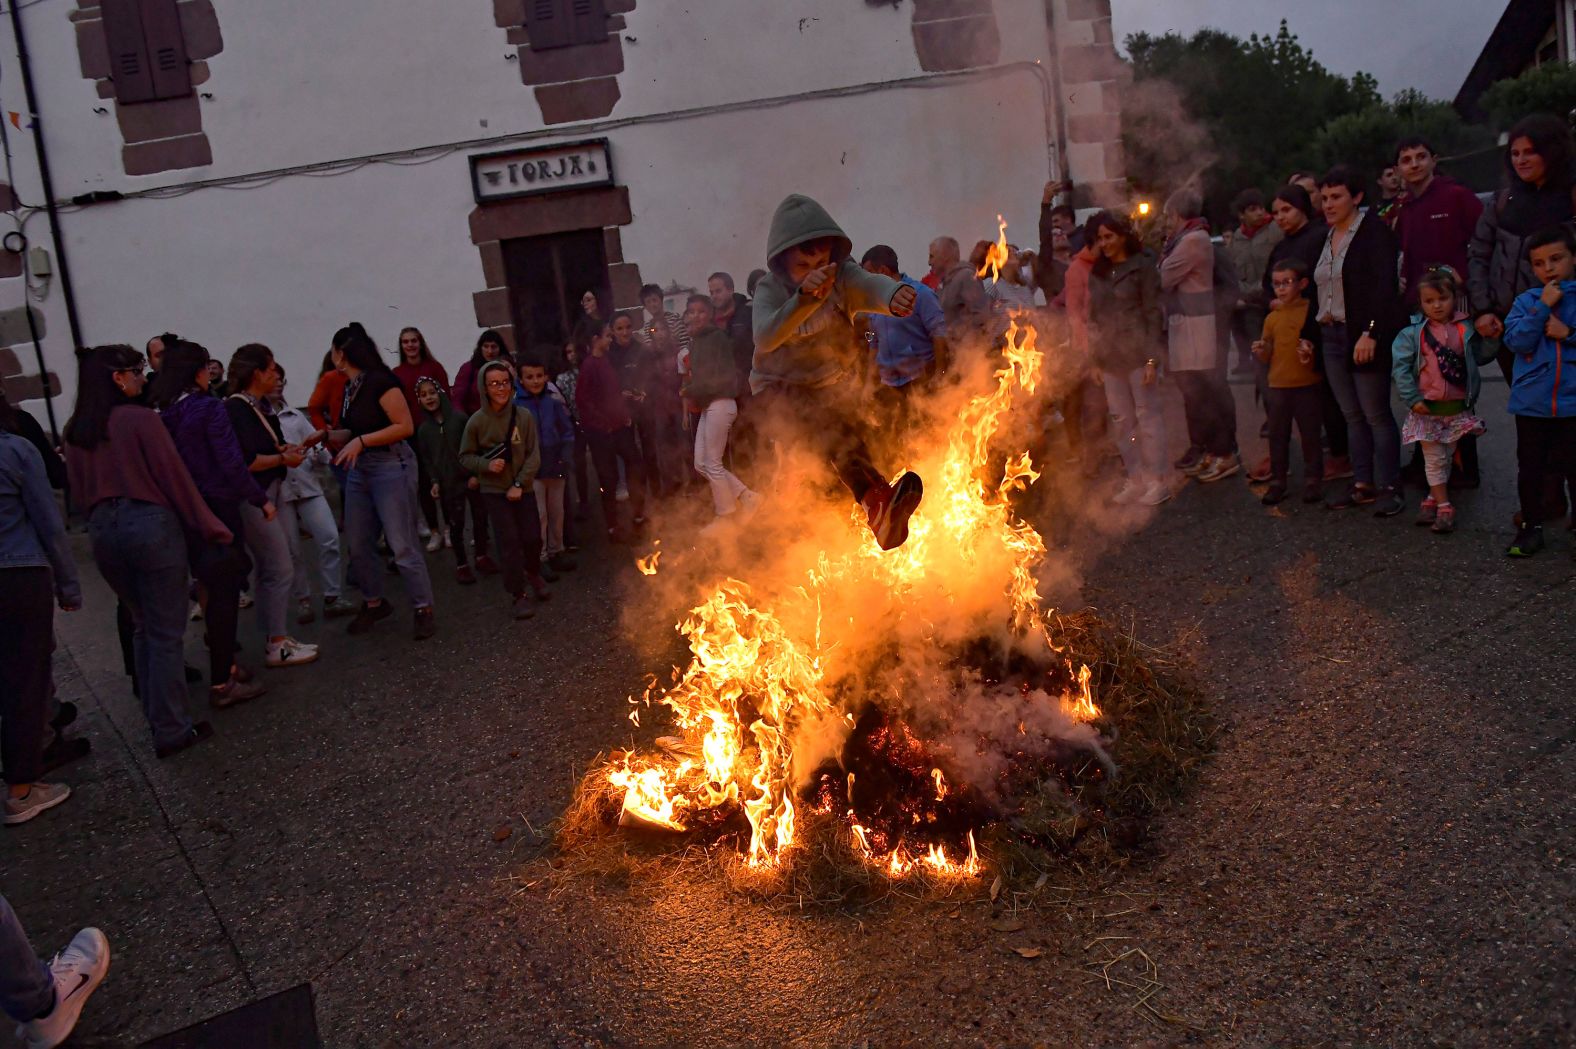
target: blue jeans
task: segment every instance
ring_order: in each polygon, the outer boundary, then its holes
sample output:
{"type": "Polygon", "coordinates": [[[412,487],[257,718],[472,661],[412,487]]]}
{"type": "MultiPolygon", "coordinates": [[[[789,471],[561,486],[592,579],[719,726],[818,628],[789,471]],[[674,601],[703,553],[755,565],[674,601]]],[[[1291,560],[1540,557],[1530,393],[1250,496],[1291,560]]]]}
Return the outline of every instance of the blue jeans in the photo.
{"type": "Polygon", "coordinates": [[[1350,455],[1355,483],[1393,489],[1399,482],[1400,432],[1391,408],[1391,373],[1387,370],[1357,371],[1350,361],[1345,325],[1329,324],[1322,327],[1323,360],[1329,383],[1346,421],[1350,455]]]}
{"type": "Polygon", "coordinates": [[[323,592],[325,599],[336,600],[341,592],[340,540],[332,509],[325,495],[317,495],[278,505],[279,519],[283,522],[294,567],[291,595],[298,601],[310,601],[312,594],[306,560],[302,551],[299,535],[302,525],[306,528],[316,546],[323,592]]]}
{"type": "Polygon", "coordinates": [[[19,1023],[26,1023],[40,1017],[54,1006],[54,981],[49,969],[32,949],[22,925],[4,896],[0,894],[0,1012],[19,1023]]]}
{"type": "Polygon", "coordinates": [[[416,490],[418,473],[414,455],[403,441],[393,446],[373,449],[362,454],[349,472],[345,492],[345,527],[352,577],[368,601],[381,601],[385,575],[376,549],[379,532],[386,537],[414,608],[431,608],[434,596],[417,530],[416,490]]]}
{"type": "MultiPolygon", "coordinates": [[[[287,636],[287,620],[293,574],[291,537],[287,535],[285,517],[277,512],[273,520],[266,520],[262,509],[244,502],[241,506],[245,543],[255,563],[255,586],[257,598],[258,617],[269,639],[287,636]]],[[[269,499],[276,502],[280,485],[276,482],[268,487],[269,499]]]]}
{"type": "Polygon", "coordinates": [[[164,506],[121,498],[98,502],[89,513],[89,528],[95,561],[104,579],[131,613],[134,627],[133,648],[140,699],[156,746],[174,745],[185,740],[194,728],[185,708],[186,691],[183,646],[188,607],[188,557],[183,532],[176,514],[164,506]]]}
{"type": "Polygon", "coordinates": [[[1111,436],[1116,444],[1129,479],[1136,484],[1149,484],[1166,479],[1166,432],[1163,412],[1159,398],[1159,384],[1145,385],[1143,381],[1144,369],[1140,368],[1125,373],[1102,371],[1101,376],[1111,417],[1111,436]]]}

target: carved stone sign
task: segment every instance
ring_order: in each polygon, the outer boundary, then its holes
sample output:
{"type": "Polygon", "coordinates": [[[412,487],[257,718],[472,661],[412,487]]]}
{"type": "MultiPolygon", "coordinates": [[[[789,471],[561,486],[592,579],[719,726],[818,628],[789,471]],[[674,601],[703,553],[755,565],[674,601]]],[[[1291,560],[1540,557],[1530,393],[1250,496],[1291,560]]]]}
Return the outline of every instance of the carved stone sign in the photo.
{"type": "Polygon", "coordinates": [[[529,149],[525,149],[471,156],[470,164],[475,200],[480,203],[564,190],[613,185],[609,140],[602,138],[529,149]]]}

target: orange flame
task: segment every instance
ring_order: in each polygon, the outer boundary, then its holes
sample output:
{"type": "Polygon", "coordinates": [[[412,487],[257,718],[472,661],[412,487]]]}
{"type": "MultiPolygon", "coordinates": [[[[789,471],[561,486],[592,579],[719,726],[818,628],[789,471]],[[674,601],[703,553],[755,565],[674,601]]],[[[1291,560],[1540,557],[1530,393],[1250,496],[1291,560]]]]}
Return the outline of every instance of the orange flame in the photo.
{"type": "Polygon", "coordinates": [[[984,279],[989,272],[991,281],[999,280],[1001,269],[1006,266],[1010,258],[1006,235],[1007,224],[1002,216],[998,214],[999,234],[997,242],[989,247],[985,260],[977,272],[977,278],[984,279]]]}
{"type": "Polygon", "coordinates": [[[660,548],[660,538],[653,543],[656,548],[648,557],[637,558],[635,563],[637,568],[643,575],[652,576],[658,572],[658,563],[662,552],[660,548]]]}
{"type": "MultiPolygon", "coordinates": [[[[822,552],[788,599],[773,607],[746,582],[727,577],[681,623],[692,657],[670,686],[633,698],[632,720],[655,703],[667,707],[680,741],[658,755],[625,754],[607,773],[608,784],[623,792],[623,811],[631,821],[680,832],[694,813],[736,805],[751,825],[746,861],[757,867],[778,863],[798,840],[794,756],[815,735],[851,729],[852,713],[833,697],[841,623],[823,634],[822,609],[849,607],[849,594],[900,593],[921,586],[949,595],[958,556],[1000,564],[1010,625],[1022,644],[1051,656],[1036,574],[1048,551],[1039,533],[1012,512],[1010,497],[1038,479],[1028,452],[992,453],[1006,420],[1040,384],[1045,359],[1027,314],[1014,313],[992,385],[962,407],[934,464],[926,466],[926,500],[911,520],[908,541],[895,551],[880,551],[856,509],[850,514],[850,544],[822,552]]],[[[953,859],[940,844],[907,848],[901,841],[880,855],[871,832],[849,810],[846,820],[851,843],[866,860],[898,878],[922,866],[928,873],[967,877],[982,869],[973,834],[968,834],[968,855],[953,859]]],[[[1086,666],[1078,676],[1081,696],[1062,700],[1071,717],[1084,721],[1098,718],[1086,666]]],[[[991,255],[998,273],[1007,256],[1005,221],[991,255]]],[[[937,768],[932,773],[938,801],[955,789],[937,768]]],[[[660,549],[636,563],[646,576],[656,573],[660,549]]]]}

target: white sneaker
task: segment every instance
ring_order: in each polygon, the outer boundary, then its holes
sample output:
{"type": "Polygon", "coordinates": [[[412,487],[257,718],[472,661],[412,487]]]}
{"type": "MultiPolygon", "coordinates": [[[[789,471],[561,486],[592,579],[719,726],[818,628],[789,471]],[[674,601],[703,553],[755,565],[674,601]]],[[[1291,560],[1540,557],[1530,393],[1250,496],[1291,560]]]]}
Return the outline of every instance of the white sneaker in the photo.
{"type": "Polygon", "coordinates": [[[616,501],[621,502],[629,501],[629,494],[627,484],[620,481],[616,491],[616,501]]]}
{"type": "Polygon", "coordinates": [[[71,789],[68,785],[36,782],[31,784],[29,793],[21,799],[12,797],[6,790],[3,808],[3,824],[7,826],[19,825],[62,803],[70,797],[71,789]]]}
{"type": "Polygon", "coordinates": [[[746,520],[759,510],[764,498],[754,491],[747,489],[740,494],[738,500],[740,508],[739,512],[746,520]]]}
{"type": "Polygon", "coordinates": [[[731,531],[740,517],[739,513],[719,515],[700,529],[700,534],[703,538],[712,539],[731,531]]]}
{"type": "Polygon", "coordinates": [[[428,553],[436,552],[444,548],[444,540],[441,532],[430,532],[425,548],[428,553]]]}
{"type": "Polygon", "coordinates": [[[426,540],[431,536],[432,532],[429,526],[427,526],[424,520],[418,519],[418,525],[417,529],[419,539],[426,540]]]}
{"type": "Polygon", "coordinates": [[[1158,480],[1153,482],[1146,488],[1138,499],[1139,504],[1152,507],[1158,506],[1171,499],[1172,495],[1170,487],[1163,481],[1158,480]]]}
{"type": "Polygon", "coordinates": [[[203,612],[201,604],[193,600],[189,605],[189,621],[196,622],[203,620],[203,612]]]}
{"type": "Polygon", "coordinates": [[[443,547],[447,549],[452,549],[453,545],[451,530],[448,526],[445,526],[442,533],[443,547]]]}
{"type": "Polygon", "coordinates": [[[1111,498],[1111,502],[1116,505],[1129,505],[1139,500],[1145,489],[1130,479],[1124,481],[1119,489],[1111,498]]]}
{"type": "Polygon", "coordinates": [[[265,661],[266,665],[273,668],[279,668],[305,664],[317,661],[318,651],[315,646],[306,645],[286,636],[284,640],[267,644],[265,661]]]}
{"type": "Polygon", "coordinates": [[[55,1006],[48,1015],[18,1026],[17,1035],[27,1049],[53,1049],[67,1039],[74,1029],[87,1000],[102,982],[110,963],[110,949],[107,939],[99,929],[90,927],[80,930],[65,949],[54,957],[50,967],[55,989],[55,1006]]]}

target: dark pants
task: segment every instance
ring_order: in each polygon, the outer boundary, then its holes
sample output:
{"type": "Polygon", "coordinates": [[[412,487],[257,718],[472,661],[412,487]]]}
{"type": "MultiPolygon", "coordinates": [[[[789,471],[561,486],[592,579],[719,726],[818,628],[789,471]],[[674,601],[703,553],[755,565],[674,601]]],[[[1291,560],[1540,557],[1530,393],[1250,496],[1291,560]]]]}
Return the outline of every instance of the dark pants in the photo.
{"type": "Polygon", "coordinates": [[[204,586],[207,598],[204,620],[209,656],[211,684],[217,686],[227,683],[238,649],[239,601],[251,568],[251,563],[240,543],[243,530],[239,503],[208,500],[209,509],[237,536],[236,542],[226,546],[218,546],[188,539],[192,575],[204,586]]]}
{"type": "Polygon", "coordinates": [[[644,516],[646,479],[641,458],[637,449],[633,426],[626,426],[612,433],[586,431],[585,438],[595,472],[604,516],[604,526],[611,532],[618,524],[617,494],[619,460],[623,462],[632,513],[636,518],[644,516]]]}
{"type": "Polygon", "coordinates": [[[432,480],[416,445],[414,437],[405,439],[416,459],[418,472],[417,483],[417,502],[424,521],[431,531],[439,529],[438,504],[431,494],[432,480]]]}
{"type": "Polygon", "coordinates": [[[886,478],[874,465],[866,440],[866,428],[856,386],[849,380],[817,389],[776,384],[756,395],[755,404],[764,434],[777,443],[786,442],[809,451],[825,461],[859,502],[872,487],[887,485],[886,478]]]}
{"type": "Polygon", "coordinates": [[[638,447],[638,451],[646,483],[646,495],[652,499],[661,495],[661,475],[657,421],[651,409],[642,403],[635,408],[633,421],[638,447]]]}
{"type": "Polygon", "coordinates": [[[1268,427],[1272,483],[1286,485],[1289,470],[1291,433],[1294,420],[1302,447],[1305,484],[1320,484],[1323,477],[1323,458],[1320,438],[1323,410],[1323,395],[1319,385],[1289,388],[1271,388],[1267,390],[1268,427]]]}
{"type": "Polygon", "coordinates": [[[444,520],[447,524],[457,567],[469,564],[465,540],[465,521],[468,508],[471,518],[476,557],[486,556],[488,548],[488,533],[485,508],[480,491],[463,489],[456,493],[442,493],[442,507],[444,520]]]}
{"type": "Polygon", "coordinates": [[[575,438],[571,455],[571,472],[575,483],[576,517],[585,518],[590,502],[590,493],[588,475],[588,443],[585,434],[577,424],[575,428],[575,438]]]}
{"type": "Polygon", "coordinates": [[[1229,387],[1217,370],[1213,369],[1174,371],[1170,373],[1182,393],[1190,445],[1216,457],[1228,456],[1235,451],[1235,406],[1229,387]]]}
{"type": "Polygon", "coordinates": [[[130,610],[123,601],[116,601],[116,620],[117,636],[122,657],[124,674],[133,679],[135,692],[136,663],[133,644],[134,634],[134,621],[130,610]]]}
{"type": "Polygon", "coordinates": [[[1576,417],[1548,418],[1515,415],[1517,439],[1518,491],[1524,523],[1529,526],[1543,524],[1565,504],[1561,485],[1568,483],[1576,488],[1576,417]]]}
{"type": "Polygon", "coordinates": [[[89,524],[94,557],[103,577],[130,611],[135,625],[133,642],[140,699],[156,745],[169,746],[186,740],[193,728],[185,707],[186,690],[182,644],[187,618],[188,557],[180,524],[174,512],[162,506],[118,498],[100,502],[90,511],[89,524]]]}
{"type": "Polygon", "coordinates": [[[1350,443],[1344,413],[1331,385],[1327,371],[1321,371],[1321,392],[1322,422],[1326,441],[1331,455],[1337,458],[1349,458],[1350,443]]]}
{"type": "Polygon", "coordinates": [[[42,752],[50,690],[53,608],[53,583],[50,569],[40,566],[0,568],[0,591],[6,595],[0,602],[0,693],[0,765],[4,766],[4,781],[10,784],[27,784],[37,781],[42,774],[42,752]]]}
{"type": "Polygon", "coordinates": [[[540,578],[541,528],[535,498],[528,487],[519,500],[511,500],[502,494],[486,493],[482,496],[495,537],[502,568],[502,578],[505,589],[516,599],[526,592],[527,577],[535,581],[540,578]]]}

